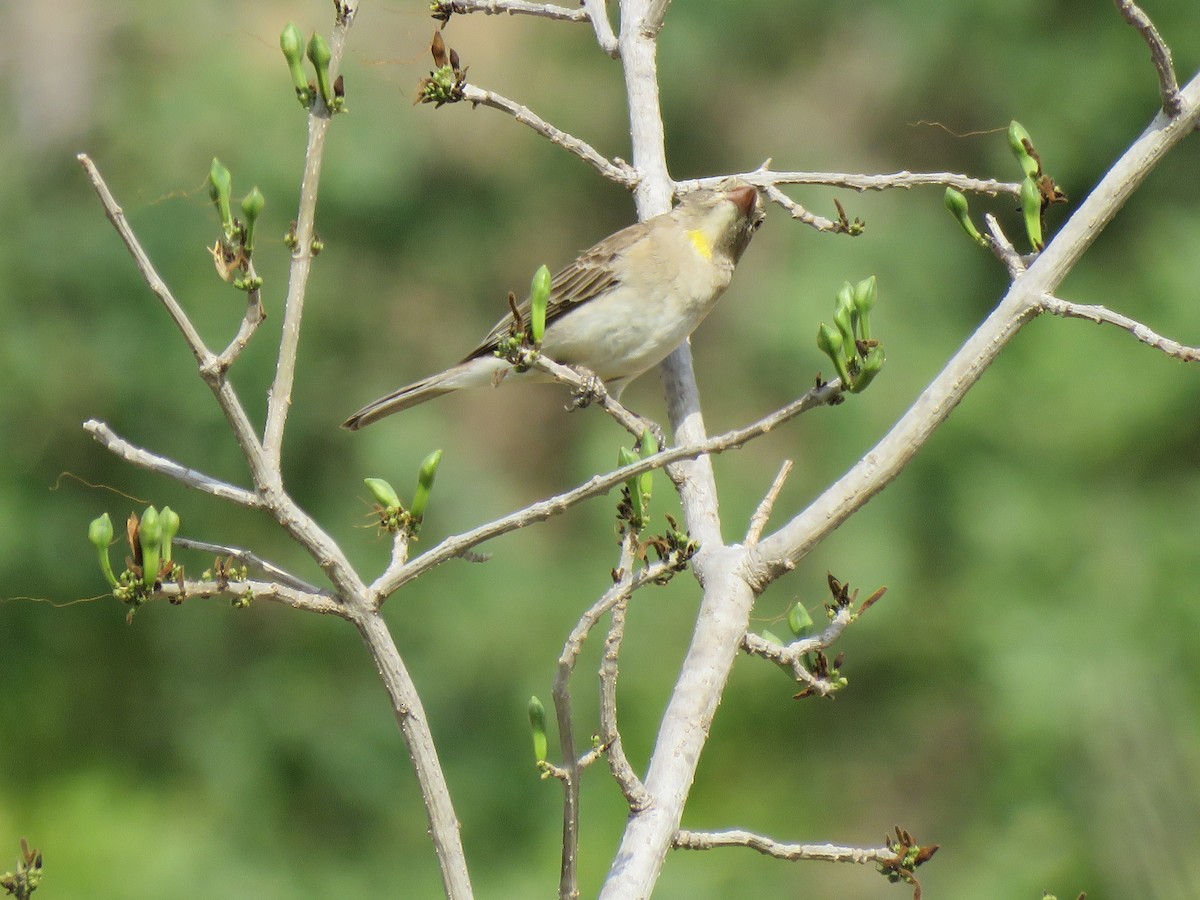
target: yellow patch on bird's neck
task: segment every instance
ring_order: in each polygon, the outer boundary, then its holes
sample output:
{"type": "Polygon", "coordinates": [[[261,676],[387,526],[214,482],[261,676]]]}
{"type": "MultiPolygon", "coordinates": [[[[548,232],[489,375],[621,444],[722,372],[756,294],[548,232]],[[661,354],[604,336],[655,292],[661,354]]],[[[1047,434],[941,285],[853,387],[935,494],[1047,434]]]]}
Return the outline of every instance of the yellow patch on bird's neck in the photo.
{"type": "Polygon", "coordinates": [[[699,253],[707,260],[712,260],[713,250],[712,242],[702,230],[698,229],[693,229],[686,232],[689,238],[699,253]]]}

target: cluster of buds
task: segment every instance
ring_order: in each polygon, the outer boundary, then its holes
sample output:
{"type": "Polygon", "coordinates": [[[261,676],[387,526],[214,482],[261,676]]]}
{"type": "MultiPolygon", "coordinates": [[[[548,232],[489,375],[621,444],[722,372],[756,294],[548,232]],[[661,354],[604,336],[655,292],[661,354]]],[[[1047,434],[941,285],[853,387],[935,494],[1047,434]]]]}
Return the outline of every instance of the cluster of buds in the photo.
{"type": "Polygon", "coordinates": [[[387,480],[371,477],[363,480],[376,502],[375,513],[379,516],[379,526],[390,533],[404,532],[411,538],[415,538],[421,526],[431,495],[432,488],[442,456],[442,450],[438,449],[429,454],[421,464],[418,475],[418,482],[411,509],[405,508],[395,490],[387,480]]]}
{"type": "MultiPolygon", "coordinates": [[[[1034,252],[1044,248],[1043,227],[1045,210],[1050,204],[1066,202],[1067,196],[1044,170],[1041,159],[1026,129],[1014,119],[1007,130],[1010,147],[1024,174],[1020,192],[1020,204],[1026,233],[1034,252]]],[[[964,194],[953,188],[947,187],[944,197],[945,206],[970,238],[983,247],[988,247],[988,241],[978,230],[970,218],[968,202],[964,194]]]]}
{"type": "Polygon", "coordinates": [[[107,512],[92,521],[88,528],[88,540],[96,550],[101,571],[113,589],[113,594],[118,600],[131,606],[130,617],[166,579],[173,577],[182,585],[183,569],[172,561],[172,544],[180,526],[180,517],[168,506],[159,511],[150,505],[140,516],[132,512],[127,522],[126,534],[130,549],[125,569],[119,576],[114,573],[109,557],[109,548],[114,536],[114,527],[107,512]]]}
{"type": "Polygon", "coordinates": [[[209,194],[220,217],[223,233],[210,250],[219,275],[240,290],[253,291],[262,287],[262,279],[250,272],[250,262],[253,251],[256,224],[265,206],[265,197],[256,185],[241,201],[242,219],[234,218],[231,208],[232,180],[231,172],[215,157],[211,164],[208,178],[209,194]]]}
{"type": "MultiPolygon", "coordinates": [[[[653,482],[653,469],[640,474],[630,477],[622,488],[622,498],[618,505],[618,521],[627,522],[634,532],[638,532],[649,523],[649,506],[652,494],[653,482]]],[[[622,446],[618,453],[618,465],[622,467],[631,465],[658,452],[658,443],[651,430],[647,429],[643,434],[636,453],[628,448],[622,446]]]]}
{"type": "Polygon", "coordinates": [[[511,362],[518,373],[529,370],[532,359],[540,350],[545,330],[552,278],[548,266],[542,265],[534,274],[531,284],[528,307],[529,319],[527,324],[513,293],[509,292],[508,299],[511,317],[508,335],[498,341],[495,355],[511,362]]]}
{"type": "Polygon", "coordinates": [[[25,838],[20,839],[21,855],[15,871],[6,872],[0,875],[0,886],[10,895],[22,900],[27,900],[39,887],[43,872],[43,857],[38,849],[30,847],[25,838]]]}
{"type": "Polygon", "coordinates": [[[920,898],[921,890],[920,885],[915,876],[915,869],[931,859],[940,847],[936,844],[921,846],[909,832],[896,825],[894,838],[890,835],[885,836],[885,844],[893,856],[887,859],[875,861],[880,871],[891,883],[904,882],[914,887],[914,897],[920,898]]]}
{"type": "Polygon", "coordinates": [[[435,30],[431,44],[431,52],[435,67],[428,76],[419,80],[415,105],[421,103],[434,103],[436,109],[444,104],[463,100],[466,81],[466,68],[461,66],[461,61],[457,52],[451,48],[447,48],[439,30],[435,30]]]}
{"type": "Polygon", "coordinates": [[[837,294],[833,326],[821,322],[817,337],[818,348],[830,358],[845,390],[855,394],[863,391],[881,370],[885,360],[882,344],[872,337],[870,315],[877,298],[877,287],[875,275],[852,286],[847,281],[837,294]]]}
{"type": "Polygon", "coordinates": [[[334,113],[345,111],[344,79],[341,75],[331,82],[330,71],[332,52],[328,43],[321,35],[314,33],[306,44],[298,27],[290,21],[280,35],[280,46],[288,65],[289,71],[298,100],[304,108],[310,109],[318,95],[328,111],[334,113]],[[305,55],[315,70],[315,83],[308,80],[303,64],[305,55]]]}

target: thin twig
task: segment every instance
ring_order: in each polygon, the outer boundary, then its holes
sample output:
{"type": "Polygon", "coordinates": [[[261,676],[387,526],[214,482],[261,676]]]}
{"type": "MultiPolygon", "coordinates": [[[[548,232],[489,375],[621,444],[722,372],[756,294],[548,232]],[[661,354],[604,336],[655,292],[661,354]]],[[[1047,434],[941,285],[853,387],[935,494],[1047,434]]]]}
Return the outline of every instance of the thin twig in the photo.
{"type": "MultiPolygon", "coordinates": [[[[611,772],[626,799],[631,812],[635,813],[646,808],[652,800],[625,754],[617,720],[617,685],[619,674],[619,656],[624,634],[626,612],[632,591],[628,591],[612,608],[610,626],[606,637],[599,675],[601,691],[600,718],[600,741],[606,748],[611,772]]],[[[622,579],[626,578],[626,569],[635,565],[636,533],[629,529],[624,537],[621,561],[622,579]]]]}
{"type": "Polygon", "coordinates": [[[588,403],[596,405],[607,413],[636,439],[640,439],[647,429],[651,430],[662,444],[662,428],[656,423],[633,412],[616,400],[603,386],[598,377],[591,373],[584,374],[578,369],[558,363],[538,353],[530,358],[530,366],[552,376],[555,380],[571,387],[580,395],[588,398],[588,403]],[[596,391],[598,384],[601,389],[596,391]]]}
{"type": "Polygon", "coordinates": [[[632,188],[637,182],[636,172],[628,164],[618,160],[611,160],[601,154],[590,145],[548,123],[526,107],[491,91],[482,89],[472,84],[465,84],[463,88],[463,98],[476,106],[481,105],[502,111],[512,116],[516,121],[529,127],[539,134],[588,163],[605,178],[627,188],[632,188]]]}
{"type": "MultiPolygon", "coordinates": [[[[317,97],[309,111],[309,129],[295,230],[296,243],[290,266],[287,296],[285,300],[281,340],[275,375],[268,397],[268,406],[262,446],[273,468],[279,469],[286,421],[291,404],[302,317],[308,279],[314,255],[312,246],[315,238],[315,214],[321,170],[326,140],[333,114],[317,97]]],[[[335,25],[330,43],[331,59],[329,66],[330,79],[336,78],[345,46],[347,34],[354,18],[351,14],[335,25]]]]}
{"type": "Polygon", "coordinates": [[[455,14],[467,14],[479,12],[488,15],[506,14],[511,15],[528,15],[562,21],[583,22],[588,20],[588,13],[583,9],[573,9],[549,3],[535,3],[524,0],[451,0],[440,4],[442,9],[447,9],[455,14]]]}
{"type": "Polygon", "coordinates": [[[805,664],[805,658],[808,654],[827,649],[837,641],[855,618],[854,614],[848,606],[837,611],[821,634],[799,639],[786,645],[779,645],[751,632],[745,632],[741,642],[742,649],[749,654],[768,660],[791,671],[796,681],[812,688],[816,695],[825,696],[833,692],[834,688],[826,681],[814,675],[805,664]]]}
{"type": "Polygon", "coordinates": [[[490,539],[560,514],[593,497],[605,494],[635,475],[674,463],[737,448],[803,413],[826,404],[843,391],[837,380],[806,391],[802,397],[752,424],[708,439],[699,444],[670,448],[603,475],[598,475],[576,488],[538,502],[467,532],[448,537],[439,544],[416,557],[385,582],[381,579],[371,587],[382,596],[389,595],[401,586],[434,567],[490,539]]]}
{"type": "Polygon", "coordinates": [[[212,581],[186,582],[182,590],[175,582],[165,582],[156,594],[170,601],[181,602],[186,599],[225,597],[238,599],[244,602],[262,599],[310,612],[333,615],[343,618],[349,617],[345,606],[326,593],[306,591],[277,582],[241,581],[212,581]]]}
{"type": "Polygon", "coordinates": [[[804,207],[789,197],[781,190],[773,185],[766,185],[764,189],[769,199],[788,212],[793,219],[810,226],[821,232],[833,232],[839,230],[837,222],[810,212],[804,207]]]}
{"type": "Polygon", "coordinates": [[[1125,330],[1142,342],[1170,356],[1185,362],[1200,362],[1200,348],[1189,347],[1159,334],[1140,322],[1122,314],[1114,312],[1101,305],[1090,305],[1074,303],[1049,294],[1042,297],[1042,307],[1048,312],[1059,317],[1084,319],[1099,324],[1110,324],[1125,330]]]}
{"type": "MultiPolygon", "coordinates": [[[[248,292],[246,312],[239,326],[238,332],[218,357],[215,364],[220,370],[225,371],[229,369],[246,347],[258,328],[267,317],[261,298],[261,290],[257,288],[248,292]]],[[[246,278],[253,278],[257,275],[251,262],[246,274],[246,278]]]]}
{"type": "MultiPolygon", "coordinates": [[[[991,237],[987,244],[997,257],[1005,266],[1011,278],[1015,279],[1026,271],[1027,266],[1026,261],[1017,251],[993,214],[987,213],[985,217],[985,223],[991,237]]],[[[1036,252],[1031,258],[1036,258],[1036,252]]]]}
{"type": "Polygon", "coordinates": [[[120,437],[105,423],[91,418],[83,423],[83,428],[108,450],[133,465],[174,479],[191,488],[252,509],[264,508],[263,498],[253,491],[224,482],[139,447],[120,437]]]}
{"type": "Polygon", "coordinates": [[[793,844],[779,842],[765,836],[742,830],[733,830],[718,832],[702,832],[679,830],[671,843],[675,849],[698,850],[708,850],[723,847],[748,847],[766,855],[785,860],[812,860],[863,864],[894,859],[896,853],[889,848],[861,848],[823,844],[793,844]]]}
{"type": "Polygon", "coordinates": [[[268,561],[247,549],[181,537],[175,537],[173,543],[178,546],[192,551],[212,553],[216,556],[226,556],[231,557],[247,565],[255,567],[282,585],[309,594],[332,597],[331,592],[316,587],[268,561]]]}
{"type": "Polygon", "coordinates": [[[1158,77],[1163,110],[1168,116],[1173,118],[1181,114],[1183,107],[1182,99],[1172,60],[1172,55],[1169,47],[1162,38],[1149,16],[1132,0],[1114,0],[1115,6],[1128,23],[1138,31],[1147,45],[1158,77]]]}
{"type": "Polygon", "coordinates": [[[676,181],[676,190],[683,192],[704,188],[711,189],[716,188],[729,177],[736,177],[761,188],[786,184],[799,184],[843,188],[861,192],[932,186],[951,187],[967,193],[976,193],[994,196],[1005,194],[1020,197],[1021,184],[990,179],[978,179],[960,174],[945,172],[915,173],[907,171],[874,175],[843,173],[791,171],[781,172],[768,169],[765,165],[758,169],[733,176],[726,175],[676,181]]]}
{"type": "Polygon", "coordinates": [[[751,518],[745,541],[746,546],[752,546],[756,544],[769,520],[775,503],[793,467],[793,461],[785,460],[769,489],[759,504],[751,518]]]}
{"type": "Polygon", "coordinates": [[[619,58],[620,52],[618,40],[613,31],[607,12],[606,0],[581,0],[583,8],[587,13],[589,19],[593,26],[597,41],[603,52],[613,59],[619,58]]]}

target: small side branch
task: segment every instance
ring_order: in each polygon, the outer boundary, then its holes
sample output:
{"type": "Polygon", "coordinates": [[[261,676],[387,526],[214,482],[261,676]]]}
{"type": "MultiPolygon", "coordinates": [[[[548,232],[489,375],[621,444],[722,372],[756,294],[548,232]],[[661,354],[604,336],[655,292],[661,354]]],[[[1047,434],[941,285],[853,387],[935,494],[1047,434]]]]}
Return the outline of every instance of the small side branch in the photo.
{"type": "Polygon", "coordinates": [[[438,4],[438,12],[448,14],[466,14],[479,12],[489,15],[526,15],[562,21],[579,22],[587,21],[589,17],[587,12],[584,8],[573,9],[549,3],[536,3],[523,0],[450,0],[438,4]]]}
{"type": "Polygon", "coordinates": [[[253,566],[278,583],[289,588],[309,594],[333,597],[330,592],[316,587],[257,555],[248,549],[179,537],[173,539],[174,545],[188,550],[211,553],[219,557],[230,557],[248,566],[253,566]]]}
{"type": "Polygon", "coordinates": [[[204,598],[227,597],[247,602],[255,600],[266,600],[304,611],[350,618],[347,608],[327,593],[302,591],[280,583],[249,581],[202,581],[198,582],[186,582],[183,588],[174,583],[164,583],[158,593],[169,601],[178,603],[191,598],[204,598]]]}
{"type": "Polygon", "coordinates": [[[752,516],[745,540],[747,547],[757,544],[766,525],[769,521],[775,503],[793,467],[793,461],[785,460],[771,486],[752,516]]]}
{"type": "Polygon", "coordinates": [[[1181,114],[1183,107],[1181,93],[1174,69],[1171,52],[1150,18],[1133,0],[1114,0],[1115,5],[1125,20],[1139,32],[1147,45],[1158,77],[1163,110],[1169,117],[1173,118],[1181,114]]]}
{"type": "Polygon", "coordinates": [[[556,380],[575,389],[577,402],[570,408],[578,408],[585,405],[594,404],[602,409],[636,439],[640,439],[645,430],[650,429],[661,446],[665,445],[661,426],[636,414],[612,397],[597,376],[589,372],[561,364],[545,356],[539,354],[531,356],[530,366],[548,374],[556,380]]]}
{"type": "Polygon", "coordinates": [[[526,125],[542,136],[588,163],[605,178],[631,190],[637,183],[637,173],[630,165],[619,160],[610,160],[585,142],[553,126],[524,106],[495,93],[466,83],[463,87],[463,99],[470,102],[475,106],[483,105],[507,113],[520,123],[526,125]]]}
{"type": "MultiPolygon", "coordinates": [[[[800,184],[850,189],[857,192],[878,191],[929,186],[953,187],[965,193],[977,193],[991,196],[1008,195],[1019,198],[1021,187],[1020,183],[1006,182],[990,179],[978,179],[959,174],[946,172],[916,173],[906,171],[873,175],[842,173],[790,171],[784,172],[769,170],[769,161],[758,169],[735,176],[763,189],[783,184],[800,184]]],[[[731,175],[684,180],[676,183],[677,191],[684,192],[704,188],[716,188],[731,175]]]]}
{"type": "Polygon", "coordinates": [[[1185,362],[1200,362],[1200,348],[1189,347],[1159,334],[1140,322],[1124,315],[1112,311],[1101,305],[1088,305],[1074,303],[1052,295],[1045,295],[1042,300],[1042,308],[1049,313],[1065,318],[1075,318],[1084,319],[1099,324],[1110,324],[1127,331],[1140,341],[1170,356],[1185,362]]]}
{"type": "Polygon", "coordinates": [[[673,849],[708,850],[724,847],[748,847],[766,855],[785,860],[815,860],[833,862],[865,864],[892,860],[896,854],[889,848],[861,848],[841,846],[830,844],[799,844],[778,842],[768,837],[744,830],[733,830],[717,832],[702,832],[679,830],[672,841],[673,849]]]}
{"type": "Polygon", "coordinates": [[[105,423],[92,419],[84,423],[83,428],[111,452],[137,467],[170,477],[189,487],[250,508],[264,508],[265,504],[257,493],[219,480],[136,446],[115,434],[105,423]]]}

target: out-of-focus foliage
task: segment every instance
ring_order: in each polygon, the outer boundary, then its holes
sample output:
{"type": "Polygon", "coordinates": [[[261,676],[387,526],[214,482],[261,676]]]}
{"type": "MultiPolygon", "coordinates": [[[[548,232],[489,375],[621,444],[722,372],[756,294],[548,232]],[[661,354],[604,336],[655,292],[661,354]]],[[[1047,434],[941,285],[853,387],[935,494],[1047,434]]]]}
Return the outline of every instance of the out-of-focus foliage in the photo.
{"type": "MultiPolygon", "coordinates": [[[[877,844],[895,822],[944,849],[921,874],[929,897],[1199,896],[1200,607],[1196,606],[1200,375],[1112,330],[1048,319],[1026,329],[899,481],[758,602],[759,624],[772,628],[796,598],[818,609],[826,571],[888,595],[842,642],[850,685],[834,703],[792,701],[793,687],[766,663],[738,663],[684,819],[689,828],[749,827],[782,839],[877,844]]],[[[5,14],[2,207],[9,227],[0,251],[0,439],[5,463],[0,489],[0,595],[70,601],[105,591],[85,529],[94,516],[168,504],[182,514],[184,536],[246,545],[315,579],[319,573],[270,522],[117,463],[78,428],[94,415],[134,441],[216,476],[245,483],[235,444],[167,318],[142,284],[72,157],[86,149],[101,168],[162,273],[215,346],[234,334],[243,296],[217,279],[205,250],[218,229],[203,183],[213,155],[233,171],[235,197],[257,183],[268,199],[255,244],[270,318],[234,373],[245,403],[261,418],[277,335],[306,125],[276,43],[285,22],[329,30],[328,2],[105,4],[12,4],[5,14]]],[[[436,897],[440,882],[402,742],[362,647],[348,626],[258,604],[246,612],[207,602],[145,607],[128,626],[115,600],[56,607],[19,598],[0,603],[0,868],[24,834],[46,854],[45,897],[436,897]]],[[[430,449],[447,448],[418,548],[610,467],[623,435],[594,410],[567,415],[554,387],[450,397],[354,435],[336,427],[360,402],[455,360],[503,312],[505,293],[632,219],[629,198],[535,134],[493,111],[412,106],[414,84],[429,70],[426,3],[367,1],[344,68],[349,111],[333,127],[317,218],[326,247],[314,268],[286,455],[288,483],[368,574],[384,566],[389,544],[372,530],[365,474],[409,486],[430,449]]],[[[1003,131],[1014,116],[1029,129],[1058,184],[1077,202],[1154,113],[1157,89],[1144,45],[1105,2],[675,0],[663,33],[659,62],[672,173],[680,177],[754,168],[769,155],[777,168],[854,171],[951,170],[1018,180],[1003,131]]],[[[962,236],[935,189],[867,195],[803,188],[796,198],[828,216],[835,195],[868,224],[863,238],[819,236],[773,209],[726,299],[693,341],[710,429],[733,427],[797,395],[825,362],[811,339],[842,281],[879,276],[875,334],[888,344],[888,367],[868,392],[716,460],[727,537],[736,538],[782,457],[798,463],[775,513],[782,520],[853,463],[908,405],[1005,289],[1002,268],[962,236]]],[[[616,563],[613,497],[493,545],[489,564],[446,564],[393,599],[387,615],[426,700],[481,897],[545,897],[556,885],[560,794],[533,769],[525,707],[531,693],[546,695],[562,640],[616,563]]],[[[1062,288],[1068,298],[1111,305],[1185,341],[1200,342],[1200,138],[1165,161],[1062,288]]],[[[455,16],[448,31],[474,82],[515,98],[611,155],[629,155],[619,67],[596,51],[590,29],[536,19],[455,16]]],[[[645,761],[697,603],[687,576],[632,603],[620,705],[631,760],[645,761]]],[[[786,864],[736,850],[671,858],[658,896],[904,896],[867,869],[786,864]]],[[[618,793],[597,769],[584,784],[584,894],[595,893],[625,819],[618,793]]],[[[1186,79],[1200,62],[1195,4],[1146,0],[1186,79]]],[[[580,734],[594,727],[591,646],[576,685],[580,734]]],[[[649,375],[625,395],[637,410],[664,416],[658,379],[649,375]]],[[[973,200],[974,211],[995,210],[1015,237],[1021,230],[1012,203],[973,200]]]]}

